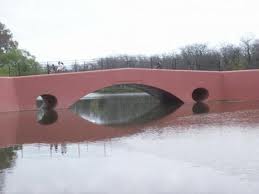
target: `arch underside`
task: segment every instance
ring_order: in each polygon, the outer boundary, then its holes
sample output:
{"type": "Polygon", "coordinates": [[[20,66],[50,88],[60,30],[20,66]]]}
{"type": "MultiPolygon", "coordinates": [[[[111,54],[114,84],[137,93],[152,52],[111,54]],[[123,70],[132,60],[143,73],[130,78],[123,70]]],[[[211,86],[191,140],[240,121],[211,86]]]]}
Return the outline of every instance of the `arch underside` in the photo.
{"type": "Polygon", "coordinates": [[[168,103],[183,104],[184,102],[180,99],[174,95],[162,89],[147,85],[139,84],[117,84],[112,86],[127,85],[129,87],[137,89],[142,91],[160,100],[160,102],[164,103],[168,103]]]}

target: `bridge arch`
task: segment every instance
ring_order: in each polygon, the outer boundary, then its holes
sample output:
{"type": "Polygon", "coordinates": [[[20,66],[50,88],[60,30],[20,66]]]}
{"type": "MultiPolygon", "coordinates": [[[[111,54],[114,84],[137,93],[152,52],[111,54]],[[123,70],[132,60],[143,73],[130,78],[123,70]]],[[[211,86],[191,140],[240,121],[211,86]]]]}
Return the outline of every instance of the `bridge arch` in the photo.
{"type": "Polygon", "coordinates": [[[83,97],[95,92],[97,92],[104,89],[115,87],[126,86],[130,88],[133,88],[146,93],[152,96],[157,99],[162,103],[171,103],[180,105],[184,103],[180,98],[170,92],[167,91],[163,89],[146,84],[132,83],[124,83],[122,84],[115,84],[105,85],[104,87],[100,87],[100,88],[94,91],[86,93],[83,95],[72,104],[71,105],[70,107],[83,97]]]}

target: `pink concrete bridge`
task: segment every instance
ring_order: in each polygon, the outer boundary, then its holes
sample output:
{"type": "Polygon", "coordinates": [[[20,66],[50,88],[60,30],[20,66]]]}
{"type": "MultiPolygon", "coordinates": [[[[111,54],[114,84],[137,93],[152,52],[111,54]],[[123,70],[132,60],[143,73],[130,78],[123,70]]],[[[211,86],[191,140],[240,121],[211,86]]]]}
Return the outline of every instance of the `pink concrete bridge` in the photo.
{"type": "Polygon", "coordinates": [[[82,97],[97,90],[114,85],[123,84],[132,84],[136,86],[146,86],[151,91],[157,89],[171,95],[184,103],[190,103],[196,101],[206,101],[229,100],[242,101],[255,100],[259,100],[259,70],[252,70],[223,72],[201,71],[175,70],[149,69],[126,68],[124,69],[102,70],[88,72],[66,73],[62,74],[40,75],[20,77],[0,77],[0,112],[16,111],[37,110],[36,102],[37,96],[42,96],[45,101],[59,109],[67,109],[82,97]]]}

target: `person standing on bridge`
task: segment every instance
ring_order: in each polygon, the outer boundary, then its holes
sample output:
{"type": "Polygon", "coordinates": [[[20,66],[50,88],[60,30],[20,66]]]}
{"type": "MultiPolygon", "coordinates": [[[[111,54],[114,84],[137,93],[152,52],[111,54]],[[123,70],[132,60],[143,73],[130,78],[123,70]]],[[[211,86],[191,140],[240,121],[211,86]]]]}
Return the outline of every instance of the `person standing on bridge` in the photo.
{"type": "Polygon", "coordinates": [[[50,68],[49,64],[47,64],[47,72],[49,75],[51,71],[50,68]]]}
{"type": "Polygon", "coordinates": [[[162,65],[161,67],[161,62],[158,62],[156,66],[157,69],[161,69],[162,65]]]}
{"type": "Polygon", "coordinates": [[[59,61],[58,63],[57,72],[61,72],[64,71],[64,66],[63,62],[59,61]]]}
{"type": "Polygon", "coordinates": [[[52,66],[52,73],[56,73],[56,67],[53,63],[52,66]]]}

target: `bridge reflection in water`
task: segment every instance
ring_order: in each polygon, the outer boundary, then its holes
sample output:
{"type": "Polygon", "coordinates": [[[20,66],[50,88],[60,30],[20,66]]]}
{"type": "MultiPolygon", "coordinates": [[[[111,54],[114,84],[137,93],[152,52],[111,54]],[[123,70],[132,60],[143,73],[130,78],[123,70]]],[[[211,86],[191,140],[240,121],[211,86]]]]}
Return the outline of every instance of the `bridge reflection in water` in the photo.
{"type": "MultiPolygon", "coordinates": [[[[107,96],[91,99],[83,99],[76,104],[69,110],[62,110],[56,111],[52,110],[46,111],[42,110],[36,111],[14,112],[0,114],[0,121],[1,125],[0,136],[0,147],[6,147],[10,145],[37,143],[52,143],[93,141],[101,141],[107,139],[123,137],[143,132],[148,129],[153,128],[162,128],[169,125],[180,126],[183,128],[195,122],[193,119],[181,121],[182,117],[190,116],[196,114],[208,113],[231,112],[243,110],[259,109],[259,102],[234,102],[230,103],[222,102],[217,102],[206,104],[201,103],[191,104],[185,104],[180,106],[174,105],[162,105],[156,100],[147,95],[118,97],[111,98],[107,96]]],[[[213,123],[215,121],[209,121],[213,123]]]]}
{"type": "Polygon", "coordinates": [[[112,126],[121,125],[127,125],[132,124],[134,125],[142,123],[146,123],[155,120],[157,120],[177,110],[182,104],[174,101],[165,102],[161,102],[160,100],[145,93],[134,93],[132,94],[105,94],[107,95],[99,94],[93,95],[84,99],[82,99],[72,106],[71,109],[76,114],[84,119],[97,124],[108,125],[112,126]]]}
{"type": "MultiPolygon", "coordinates": [[[[239,175],[256,184],[259,179],[258,173],[259,168],[258,161],[258,155],[254,152],[258,144],[258,130],[254,130],[259,127],[259,102],[224,102],[185,104],[178,106],[167,104],[162,104],[157,100],[142,94],[136,94],[132,96],[112,96],[106,95],[90,97],[80,101],[68,110],[46,110],[5,113],[0,115],[0,192],[15,193],[16,189],[28,189],[35,190],[39,189],[47,193],[60,192],[60,186],[70,191],[77,189],[86,190],[92,190],[97,189],[86,182],[106,189],[114,193],[118,190],[130,189],[131,185],[135,184],[138,191],[148,185],[150,191],[164,189],[163,184],[172,185],[172,180],[178,183],[179,178],[182,182],[182,193],[188,193],[189,186],[192,191],[196,189],[197,176],[202,182],[206,180],[211,183],[210,190],[220,189],[227,190],[230,184],[237,185],[236,191],[246,191],[251,185],[240,186],[239,175]],[[112,187],[120,180],[121,187],[112,187]],[[248,125],[252,130],[244,130],[241,125],[246,129],[248,125]],[[233,178],[229,179],[229,173],[233,178]],[[151,174],[146,172],[151,170],[151,174]]],[[[173,186],[167,188],[174,190],[173,186]]],[[[259,187],[254,187],[258,191],[259,187]]]]}

